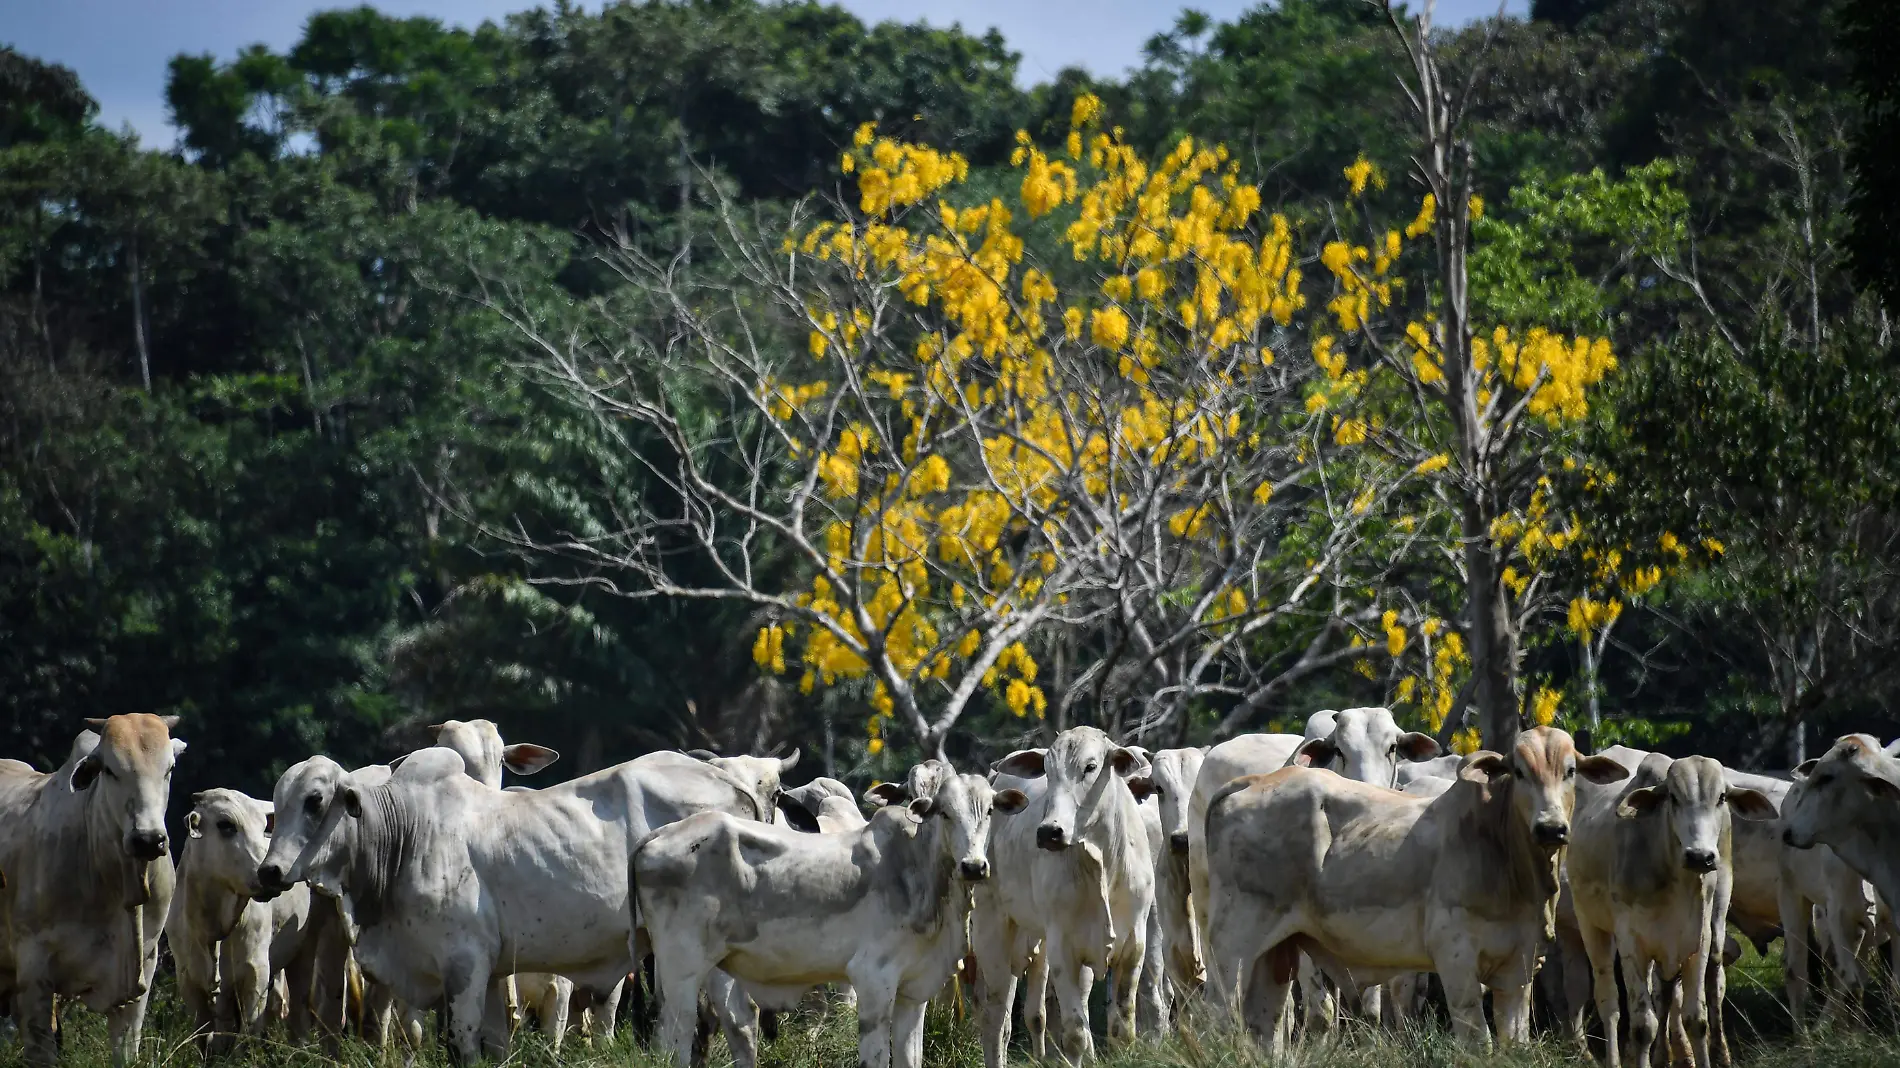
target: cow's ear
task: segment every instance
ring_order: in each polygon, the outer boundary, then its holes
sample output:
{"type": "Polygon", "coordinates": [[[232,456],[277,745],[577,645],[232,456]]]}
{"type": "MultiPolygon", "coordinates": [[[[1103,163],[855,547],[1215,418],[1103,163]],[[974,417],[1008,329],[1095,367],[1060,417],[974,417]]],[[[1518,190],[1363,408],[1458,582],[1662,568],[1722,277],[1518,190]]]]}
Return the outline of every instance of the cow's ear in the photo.
{"type": "Polygon", "coordinates": [[[1433,758],[1441,754],[1442,749],[1438,742],[1430,735],[1418,732],[1407,732],[1401,736],[1398,742],[1398,752],[1403,759],[1416,762],[1433,758]]]}
{"type": "Polygon", "coordinates": [[[717,759],[717,754],[705,749],[693,749],[686,751],[686,755],[702,761],[711,761],[717,759]]]}
{"type": "Polygon", "coordinates": [[[1011,814],[1021,811],[1026,805],[1028,800],[1027,796],[1023,791],[1012,788],[1000,792],[995,795],[992,804],[993,811],[1011,814]]]}
{"type": "Polygon", "coordinates": [[[1577,765],[1578,774],[1590,782],[1601,785],[1623,780],[1629,777],[1630,773],[1626,767],[1611,758],[1599,755],[1592,755],[1578,758],[1577,765]]]}
{"type": "Polygon", "coordinates": [[[795,748],[789,755],[779,759],[779,766],[781,774],[788,772],[795,768],[799,762],[801,755],[800,750],[795,748]]]}
{"type": "Polygon", "coordinates": [[[1322,767],[1330,763],[1337,754],[1337,748],[1329,738],[1316,738],[1306,740],[1297,748],[1288,761],[1288,766],[1311,767],[1322,767]]]}
{"type": "Polygon", "coordinates": [[[447,722],[426,725],[424,729],[430,734],[432,738],[439,737],[440,733],[447,727],[447,722]]]}
{"type": "Polygon", "coordinates": [[[1154,795],[1155,791],[1153,780],[1151,776],[1140,776],[1126,780],[1130,792],[1139,803],[1154,795]]]}
{"type": "Polygon", "coordinates": [[[1631,791],[1619,802],[1615,813],[1622,818],[1635,818],[1653,812],[1660,806],[1667,796],[1666,787],[1656,786],[1640,788],[1631,791]]]}
{"type": "Polygon", "coordinates": [[[1046,773],[1046,749],[1028,749],[1013,752],[992,764],[992,771],[1009,775],[1019,778],[1038,778],[1046,773]]]}
{"type": "Polygon", "coordinates": [[[361,798],[357,789],[353,787],[348,787],[343,790],[342,795],[345,812],[352,818],[361,818],[363,810],[361,798]]]}
{"type": "Polygon", "coordinates": [[[83,792],[89,788],[104,769],[103,761],[95,754],[90,754],[84,758],[75,766],[70,778],[71,789],[75,792],[83,792]]]}
{"type": "Polygon", "coordinates": [[[1468,781],[1488,784],[1492,779],[1509,775],[1509,767],[1503,755],[1492,751],[1480,750],[1467,755],[1461,763],[1458,773],[1458,778],[1468,781]]]}
{"type": "Polygon", "coordinates": [[[560,754],[555,750],[532,743],[517,743],[506,746],[503,751],[503,763],[505,768],[517,775],[532,775],[546,768],[559,759],[560,754]]]}
{"type": "Polygon", "coordinates": [[[1805,780],[1812,772],[1820,758],[1810,758],[1797,765],[1791,772],[1791,777],[1797,781],[1805,780]]]}
{"type": "Polygon", "coordinates": [[[814,814],[803,805],[786,795],[781,793],[777,801],[778,810],[784,815],[786,824],[797,830],[808,833],[818,833],[821,829],[818,821],[814,814]]]}
{"type": "Polygon", "coordinates": [[[1126,780],[1149,775],[1152,765],[1142,748],[1124,746],[1112,750],[1109,755],[1109,762],[1117,774],[1126,780]]]}
{"type": "Polygon", "coordinates": [[[392,774],[413,754],[402,754],[392,759],[387,766],[392,774]]]}
{"type": "Polygon", "coordinates": [[[201,826],[201,814],[195,810],[187,815],[186,825],[189,837],[195,839],[203,837],[201,826]]]}
{"type": "Polygon", "coordinates": [[[873,806],[880,807],[898,804],[903,801],[905,794],[904,787],[897,783],[887,782],[877,784],[867,790],[864,796],[865,801],[873,806]]]}
{"type": "Polygon", "coordinates": [[[176,729],[182,718],[177,715],[166,715],[158,717],[168,731],[176,729]]]}
{"type": "Polygon", "coordinates": [[[926,818],[935,811],[935,803],[933,798],[918,798],[910,802],[908,809],[909,814],[919,819],[926,818]]]}
{"type": "Polygon", "coordinates": [[[202,802],[206,792],[204,791],[200,791],[191,793],[189,800],[194,806],[202,802]]]}
{"type": "Polygon", "coordinates": [[[1900,801],[1900,787],[1883,777],[1870,775],[1864,779],[1865,788],[1871,796],[1878,800],[1889,801],[1900,801]]]}
{"type": "Polygon", "coordinates": [[[187,743],[182,739],[172,738],[170,742],[172,755],[174,760],[180,757],[188,748],[187,743]]]}
{"type": "Polygon", "coordinates": [[[1748,820],[1759,821],[1775,819],[1778,815],[1773,802],[1767,795],[1757,790],[1746,788],[1742,789],[1732,789],[1727,792],[1727,798],[1732,814],[1748,820]]]}
{"type": "Polygon", "coordinates": [[[81,721],[86,726],[96,730],[102,730],[107,722],[107,718],[86,718],[81,721]]]}

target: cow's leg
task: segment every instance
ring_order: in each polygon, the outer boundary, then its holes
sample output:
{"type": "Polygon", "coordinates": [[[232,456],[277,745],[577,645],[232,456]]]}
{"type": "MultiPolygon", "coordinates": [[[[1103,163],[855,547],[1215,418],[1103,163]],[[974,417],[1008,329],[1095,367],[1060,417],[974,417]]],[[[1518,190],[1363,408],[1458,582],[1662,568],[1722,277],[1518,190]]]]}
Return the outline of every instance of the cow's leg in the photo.
{"type": "Polygon", "coordinates": [[[483,1050],[482,1036],[487,1022],[486,1011],[491,1001],[491,988],[497,987],[496,977],[491,977],[492,963],[462,958],[451,960],[443,971],[443,1004],[445,1008],[445,1037],[452,1061],[464,1066],[475,1064],[483,1050]]]}
{"type": "Polygon", "coordinates": [[[1291,1032],[1290,995],[1301,955],[1291,940],[1281,943],[1245,964],[1244,981],[1236,995],[1236,1006],[1241,1021],[1257,1037],[1267,1041],[1270,1058],[1277,1060],[1284,1056],[1291,1032]]]}
{"type": "Polygon", "coordinates": [[[543,994],[537,1013],[542,1029],[549,1034],[552,1050],[558,1054],[561,1048],[569,1020],[574,991],[574,985],[564,977],[556,976],[543,994]]]}
{"type": "Polygon", "coordinates": [[[1475,955],[1470,955],[1470,959],[1460,959],[1450,964],[1439,958],[1435,959],[1450,1011],[1454,1035],[1461,1045],[1479,1052],[1489,1052],[1492,1038],[1483,1013],[1483,985],[1477,976],[1475,955]]]}
{"type": "Polygon", "coordinates": [[[721,1026],[736,1068],[754,1068],[757,1062],[760,1029],[758,1008],[733,978],[725,972],[715,970],[708,977],[706,987],[710,1002],[721,1026]]]}
{"type": "Polygon", "coordinates": [[[1491,988],[1493,1013],[1500,1043],[1528,1043],[1530,1039],[1530,1022],[1533,985],[1530,981],[1516,985],[1502,983],[1491,988]]]}
{"type": "Polygon", "coordinates": [[[673,1056],[676,1068],[688,1068],[695,1062],[696,1032],[698,1028],[700,997],[712,969],[710,958],[695,946],[670,944],[654,947],[654,989],[660,1003],[660,1038],[662,1048],[673,1056]]]}
{"type": "Polygon", "coordinates": [[[979,1027],[986,1068],[1005,1068],[1010,1037],[1012,1011],[1017,981],[1013,968],[1012,951],[1015,934],[1007,920],[996,914],[997,908],[979,909],[971,921],[971,947],[973,991],[979,1010],[979,1027]]]}
{"type": "Polygon", "coordinates": [[[1713,1059],[1711,1063],[1719,1068],[1728,1068],[1732,1061],[1725,1030],[1726,968],[1720,953],[1713,953],[1705,964],[1704,1000],[1708,1011],[1709,1037],[1709,1053],[1713,1059]]]}
{"type": "Polygon", "coordinates": [[[1299,980],[1304,1002],[1304,1022],[1308,1038],[1330,1033],[1337,1021],[1337,1004],[1331,984],[1309,957],[1302,955],[1299,964],[1299,980]]]}
{"type": "MultiPolygon", "coordinates": [[[[246,952],[233,954],[232,983],[236,1001],[238,1031],[242,1034],[255,1037],[262,1034],[266,1023],[265,1014],[271,983],[271,973],[268,941],[260,940],[260,944],[246,947],[246,952]]],[[[264,931],[263,938],[268,940],[268,931],[264,931]]]]}
{"type": "Polygon", "coordinates": [[[923,1068],[922,1056],[926,1002],[907,1000],[900,995],[896,1001],[890,1027],[892,1056],[895,1068],[923,1068]]]}
{"type": "MultiPolygon", "coordinates": [[[[1108,962],[1112,1001],[1108,1006],[1107,1037],[1111,1045],[1121,1045],[1132,1041],[1136,1034],[1140,997],[1145,980],[1148,951],[1144,937],[1148,924],[1137,924],[1124,940],[1119,952],[1108,962]]],[[[1087,999],[1087,988],[1085,984],[1084,1003],[1087,999]]]]}
{"type": "Polygon", "coordinates": [[[137,1061],[143,1023],[150,995],[148,978],[148,990],[133,1000],[109,1009],[106,1013],[113,1068],[122,1068],[137,1061]]]}
{"type": "Polygon", "coordinates": [[[1138,1032],[1158,1037],[1167,1029],[1168,1003],[1167,952],[1158,903],[1150,912],[1146,941],[1139,973],[1136,1021],[1138,1032]]]}
{"type": "Polygon", "coordinates": [[[1048,946],[1046,941],[1031,955],[1023,985],[1023,1017],[1032,1054],[1038,1061],[1047,1057],[1047,1045],[1049,1010],[1049,959],[1048,946]]]}
{"type": "Polygon", "coordinates": [[[1680,1008],[1679,1017],[1697,1068],[1708,1068],[1715,1063],[1711,1058],[1709,1007],[1707,996],[1708,958],[1702,953],[1697,953],[1684,963],[1677,985],[1679,989],[1675,1001],[1680,1008]]]}
{"type": "MultiPolygon", "coordinates": [[[[1585,924],[1580,931],[1580,937],[1592,974],[1592,984],[1596,1008],[1605,1037],[1606,1055],[1605,1060],[1606,1068],[1620,1068],[1619,1026],[1621,1022],[1615,963],[1615,941],[1611,932],[1599,930],[1585,924]]],[[[1580,1011],[1573,1013],[1574,1037],[1580,1048],[1586,1041],[1582,1015],[1580,1011]]]]}
{"type": "Polygon", "coordinates": [[[619,1008],[628,979],[624,977],[609,989],[604,997],[598,995],[593,1002],[593,1020],[588,1032],[590,1038],[597,1037],[611,1041],[617,1031],[619,1008]]]}
{"type": "MultiPolygon", "coordinates": [[[[1629,1005],[1629,1033],[1628,1050],[1630,1063],[1641,1068],[1649,1066],[1652,1045],[1658,1034],[1658,1020],[1653,997],[1650,960],[1636,951],[1634,938],[1619,937],[1616,941],[1623,974],[1625,996],[1629,1005]]],[[[1616,988],[1611,985],[1611,997],[1616,988]]]]}
{"type": "Polygon", "coordinates": [[[56,1015],[56,1002],[52,984],[22,966],[20,986],[13,999],[13,1012],[22,1037],[25,1064],[38,1068],[51,1068],[58,1060],[58,1025],[56,1015]]]}
{"type": "Polygon", "coordinates": [[[1850,1014],[1858,1007],[1866,973],[1860,962],[1860,956],[1871,926],[1865,907],[1850,907],[1856,903],[1844,902],[1833,907],[1817,910],[1827,934],[1828,950],[1823,956],[1831,974],[1825,1013],[1830,1020],[1840,1020],[1843,1009],[1850,1014]]]}
{"type": "Polygon", "coordinates": [[[203,944],[193,938],[180,941],[172,945],[176,976],[176,990],[193,1023],[196,1044],[202,1054],[208,1054],[210,1034],[216,1028],[215,1009],[215,963],[203,944]]]}
{"type": "Polygon", "coordinates": [[[1075,947],[1069,945],[1061,926],[1057,924],[1046,933],[1043,945],[1050,982],[1056,998],[1059,1016],[1057,1027],[1059,1050],[1068,1064],[1077,1065],[1093,1053],[1092,1037],[1089,1028],[1088,997],[1094,983],[1094,969],[1080,959],[1075,947]]]}
{"type": "Polygon", "coordinates": [[[1794,1025],[1798,1031],[1805,1031],[1810,979],[1809,969],[1811,904],[1785,877],[1781,882],[1778,903],[1779,918],[1784,938],[1782,966],[1785,990],[1794,1025]]]}

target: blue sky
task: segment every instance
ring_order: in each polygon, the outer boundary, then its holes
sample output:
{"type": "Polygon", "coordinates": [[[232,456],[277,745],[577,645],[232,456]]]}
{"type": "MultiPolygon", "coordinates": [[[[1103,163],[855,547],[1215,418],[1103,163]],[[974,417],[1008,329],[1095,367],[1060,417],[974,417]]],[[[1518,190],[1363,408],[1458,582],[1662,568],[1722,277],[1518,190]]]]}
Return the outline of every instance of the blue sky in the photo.
{"type": "MultiPolygon", "coordinates": [[[[168,147],[174,139],[162,98],[166,63],[174,54],[208,52],[227,59],[245,45],[260,42],[281,50],[294,42],[310,12],[349,4],[297,0],[7,0],[8,13],[0,21],[0,41],[75,69],[101,105],[100,119],[111,128],[129,123],[151,147],[168,147]]],[[[925,21],[935,25],[958,23],[975,32],[996,26],[1022,58],[1022,77],[1027,83],[1043,80],[1066,66],[1078,65],[1112,76],[1139,62],[1141,45],[1153,34],[1170,26],[1181,6],[1194,6],[1222,20],[1254,5],[1253,0],[1196,0],[1186,5],[1160,0],[961,0],[955,3],[920,0],[840,0],[865,20],[925,21]]],[[[452,24],[471,26],[535,5],[529,0],[380,0],[374,5],[395,15],[428,15],[452,24]]],[[[1497,11],[1497,0],[1439,0],[1437,19],[1442,23],[1461,22],[1497,11]]],[[[1529,0],[1506,0],[1507,11],[1523,15],[1529,0]]]]}

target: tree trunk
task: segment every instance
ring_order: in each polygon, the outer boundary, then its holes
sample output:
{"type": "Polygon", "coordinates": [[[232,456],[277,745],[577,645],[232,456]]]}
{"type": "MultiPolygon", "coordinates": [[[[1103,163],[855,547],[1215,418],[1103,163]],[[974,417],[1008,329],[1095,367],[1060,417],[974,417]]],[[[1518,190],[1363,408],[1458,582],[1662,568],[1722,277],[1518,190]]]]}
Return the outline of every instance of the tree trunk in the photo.
{"type": "Polygon", "coordinates": [[[1508,754],[1521,725],[1514,683],[1515,660],[1508,608],[1486,522],[1482,522],[1475,507],[1468,506],[1466,529],[1470,650],[1483,747],[1508,754]],[[1473,518],[1479,520],[1477,532],[1471,530],[1473,518]]]}
{"type": "Polygon", "coordinates": [[[1807,759],[1805,719],[1795,718],[1787,726],[1787,756],[1789,769],[1796,767],[1807,759]]]}
{"type": "Polygon", "coordinates": [[[130,276],[135,339],[143,387],[148,394],[151,390],[150,360],[143,303],[141,272],[136,233],[127,241],[127,259],[130,276]]]}

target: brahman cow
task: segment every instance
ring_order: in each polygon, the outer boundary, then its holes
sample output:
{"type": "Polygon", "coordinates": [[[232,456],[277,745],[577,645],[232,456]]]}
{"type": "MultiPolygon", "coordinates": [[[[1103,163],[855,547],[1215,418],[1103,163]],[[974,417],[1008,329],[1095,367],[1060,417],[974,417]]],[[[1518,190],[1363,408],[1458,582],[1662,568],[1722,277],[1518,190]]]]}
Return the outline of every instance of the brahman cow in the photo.
{"type": "MultiPolygon", "coordinates": [[[[1731,815],[1760,821],[1774,818],[1773,802],[1756,790],[1730,787],[1720,763],[1707,757],[1670,758],[1652,753],[1644,759],[1624,789],[1582,790],[1566,867],[1581,937],[1592,971],[1596,1005],[1606,1035],[1607,1063],[1614,1068],[1620,1063],[1617,1041],[1619,1009],[1615,967],[1620,958],[1630,1010],[1629,1041],[1633,1064],[1647,1066],[1658,1023],[1652,967],[1667,1009],[1680,993],[1680,1019],[1697,1065],[1711,1066],[1711,1031],[1721,1037],[1721,1005],[1726,983],[1717,957],[1725,934],[1733,876],[1731,815]]],[[[1573,1032],[1581,1039],[1581,1014],[1572,1006],[1573,1032]]],[[[1716,1048],[1726,1050],[1725,1038],[1717,1037],[1716,1048]]]]}
{"type": "Polygon", "coordinates": [[[1165,749],[1152,754],[1150,775],[1130,782],[1138,797],[1150,796],[1159,816],[1164,845],[1156,857],[1156,906],[1162,938],[1160,948],[1166,976],[1177,999],[1199,992],[1204,980],[1189,879],[1190,823],[1190,800],[1208,750],[1204,748],[1165,749]]]}
{"type": "Polygon", "coordinates": [[[557,761],[560,754],[555,750],[532,743],[505,743],[496,724],[485,718],[470,721],[450,720],[428,726],[434,745],[450,749],[462,756],[467,774],[477,781],[495,788],[501,788],[503,769],[520,776],[534,775],[557,761]]]}
{"type": "Polygon", "coordinates": [[[1148,832],[1127,781],[1148,775],[1150,763],[1136,750],[1116,745],[1096,727],[1075,727],[1060,733],[1049,748],[1015,751],[993,765],[1001,786],[1007,777],[1041,783],[1022,816],[997,824],[990,849],[1001,875],[980,890],[971,930],[987,1068],[1004,1068],[1016,980],[1036,964],[1027,993],[1024,1013],[1034,1039],[1043,1010],[1038,988],[1044,975],[1053,986],[1061,1017],[1058,1032],[1062,1053],[1073,1062],[1092,1053],[1087,998],[1098,975],[1111,980],[1108,1035],[1119,1042],[1134,1036],[1139,987],[1154,900],[1155,873],[1148,832]]]}
{"type": "Polygon", "coordinates": [[[822,776],[801,787],[780,790],[778,808],[789,824],[801,830],[823,833],[835,833],[857,830],[867,822],[850,788],[838,780],[822,776]]]}
{"type": "MultiPolygon", "coordinates": [[[[1012,814],[1025,803],[1020,791],[995,792],[981,776],[945,777],[931,797],[880,810],[858,831],[814,836],[707,811],[658,830],[634,851],[630,877],[639,913],[637,924],[650,931],[662,1009],[662,1044],[681,1068],[688,1064],[698,994],[714,969],[723,969],[755,1000],[772,1007],[790,1008],[808,989],[826,982],[849,982],[858,995],[861,1068],[921,1068],[924,1004],[950,977],[964,952],[970,885],[988,879],[992,867],[985,850],[992,810],[1012,814]]],[[[756,1065],[756,1047],[736,1045],[731,1052],[739,1068],[756,1065]]]]}
{"type": "Polygon", "coordinates": [[[581,986],[609,989],[630,970],[627,862],[634,848],[651,830],[699,811],[718,810],[757,820],[763,815],[751,793],[725,773],[681,753],[656,753],[540,791],[500,791],[472,779],[457,752],[437,747],[411,754],[380,787],[353,783],[333,760],[316,756],[289,769],[276,786],[277,833],[258,877],[264,888],[285,888],[304,879],[341,901],[361,966],[411,1006],[446,1002],[449,1045],[465,1063],[480,1055],[479,1033],[492,979],[513,971],[545,971],[567,976],[581,986]]]}
{"type": "Polygon", "coordinates": [[[178,717],[134,713],[84,721],[95,730],[81,731],[62,767],[47,775],[18,760],[0,760],[0,889],[0,1004],[10,1004],[23,1038],[28,1065],[51,1065],[58,1059],[55,998],[73,998],[106,1016],[115,1067],[135,1059],[164,923],[175,887],[165,823],[173,766],[187,744],[169,735],[178,717]]]}
{"type": "Polygon", "coordinates": [[[215,789],[194,794],[186,823],[188,835],[177,870],[177,886],[164,930],[176,965],[178,991],[203,1037],[222,1036],[203,1045],[208,1053],[229,1048],[228,1035],[262,1033],[272,977],[283,974],[291,1038],[300,1040],[309,1035],[313,1005],[322,1005],[326,1033],[337,1034],[343,1024],[343,990],[349,954],[331,901],[313,900],[308,886],[301,884],[267,902],[255,900],[257,871],[269,846],[272,806],[235,790],[215,789]]]}
{"type": "Polygon", "coordinates": [[[1530,990],[1557,890],[1562,848],[1568,839],[1577,776],[1608,782],[1629,774],[1611,760],[1577,756],[1568,733],[1540,726],[1519,734],[1511,756],[1482,751],[1466,756],[1456,784],[1436,798],[1417,797],[1298,766],[1229,783],[1210,802],[1206,831],[1209,856],[1209,984],[1218,1010],[1242,1014],[1279,1057],[1287,1042],[1281,1019],[1300,953],[1307,953],[1343,986],[1358,988],[1409,973],[1437,971],[1445,990],[1456,1034],[1468,1045],[1490,1046],[1482,995],[1489,986],[1503,1038],[1527,1040],[1530,990]]]}

